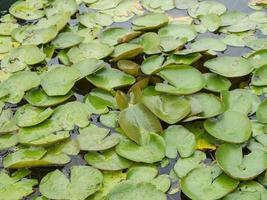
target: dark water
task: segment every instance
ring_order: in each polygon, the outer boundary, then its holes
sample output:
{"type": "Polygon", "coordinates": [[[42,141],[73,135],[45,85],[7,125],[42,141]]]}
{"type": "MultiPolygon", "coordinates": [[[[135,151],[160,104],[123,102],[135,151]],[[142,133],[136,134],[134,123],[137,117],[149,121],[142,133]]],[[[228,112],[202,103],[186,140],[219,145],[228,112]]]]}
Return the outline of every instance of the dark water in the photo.
{"type": "MultiPolygon", "coordinates": [[[[227,6],[228,10],[238,10],[244,12],[253,12],[253,10],[248,7],[248,0],[216,0],[227,6]]],[[[62,170],[65,174],[69,174],[70,167],[74,165],[84,165],[87,163],[83,159],[81,154],[78,156],[73,156],[70,163],[69,163],[63,167],[62,166],[62,170]]],[[[228,46],[227,50],[220,54],[236,56],[241,56],[249,52],[251,50],[247,48],[230,47],[228,46]]],[[[32,170],[32,174],[33,178],[41,179],[44,175],[54,169],[48,168],[36,168],[32,170]]],[[[13,2],[17,0],[0,0],[0,15],[5,13],[5,12],[13,2]]],[[[159,169],[161,174],[168,174],[173,167],[176,162],[176,159],[171,159],[168,166],[159,169]]],[[[187,200],[189,199],[180,193],[176,193],[176,194],[168,196],[168,200],[187,200]]],[[[182,16],[187,15],[186,11],[173,9],[167,12],[173,16],[182,16]]],[[[200,34],[197,38],[210,37],[219,37],[218,35],[211,33],[206,33],[204,34],[200,34]]],[[[91,118],[92,123],[97,124],[95,125],[101,126],[101,123],[99,121],[98,116],[94,115],[91,118]]],[[[129,27],[131,22],[126,22],[124,23],[116,23],[111,26],[129,27]]],[[[0,152],[0,168],[1,170],[2,157],[9,153],[12,149],[0,152]]],[[[83,100],[83,95],[77,94],[80,93],[79,89],[82,86],[77,87],[77,92],[75,96],[78,100],[83,100]]],[[[24,199],[26,200],[30,200],[39,193],[37,187],[35,193],[24,199]]],[[[85,6],[81,6],[80,13],[86,12],[88,11],[85,6]]],[[[77,128],[71,134],[74,138],[77,133],[77,128]]],[[[75,19],[70,22],[71,25],[75,25],[77,22],[75,19]]],[[[51,63],[58,62],[57,58],[55,58],[50,61],[51,63]]],[[[81,82],[79,85],[83,85],[81,82]]],[[[178,184],[176,181],[174,184],[178,184]]],[[[88,81],[87,84],[88,86],[88,81]]]]}

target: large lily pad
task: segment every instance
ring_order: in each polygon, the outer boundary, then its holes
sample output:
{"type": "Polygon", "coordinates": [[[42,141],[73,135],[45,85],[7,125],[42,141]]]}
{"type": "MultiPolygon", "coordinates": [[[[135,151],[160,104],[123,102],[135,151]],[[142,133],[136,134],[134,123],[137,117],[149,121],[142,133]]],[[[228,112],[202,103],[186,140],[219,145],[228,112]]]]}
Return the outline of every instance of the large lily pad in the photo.
{"type": "Polygon", "coordinates": [[[246,141],[250,138],[252,129],[251,123],[247,116],[241,113],[234,111],[227,111],[221,115],[217,116],[219,117],[209,119],[204,122],[204,127],[207,132],[218,139],[232,143],[242,143],[246,141]]]}
{"type": "Polygon", "coordinates": [[[250,63],[247,59],[240,57],[235,57],[223,56],[225,57],[220,57],[209,60],[204,63],[205,68],[206,67],[213,72],[220,75],[227,77],[239,77],[244,76],[251,73],[253,69],[252,65],[250,63]]]}
{"type": "Polygon", "coordinates": [[[237,179],[245,180],[252,179],[267,169],[267,153],[261,150],[257,149],[251,149],[251,152],[245,156],[242,150],[242,146],[237,144],[226,144],[228,143],[221,145],[216,152],[216,159],[218,163],[222,169],[223,170],[232,177],[236,178],[237,179]]]}
{"type": "Polygon", "coordinates": [[[40,190],[41,194],[50,199],[66,199],[70,200],[79,199],[85,199],[99,190],[103,180],[103,176],[101,172],[93,167],[85,166],[72,166],[71,171],[70,181],[60,170],[56,170],[47,174],[40,182],[40,190]]]}
{"type": "Polygon", "coordinates": [[[162,128],[160,122],[154,114],[147,108],[142,104],[138,104],[131,106],[121,112],[119,116],[119,122],[120,126],[128,137],[139,145],[146,144],[150,134],[150,132],[158,133],[162,133],[162,128]]]}
{"type": "Polygon", "coordinates": [[[267,65],[265,65],[255,70],[253,74],[251,82],[252,82],[252,85],[257,86],[266,86],[267,84],[267,65]]]}
{"type": "Polygon", "coordinates": [[[155,89],[158,91],[173,94],[178,94],[180,95],[185,94],[189,94],[194,93],[202,89],[205,85],[205,81],[203,76],[200,71],[190,66],[184,65],[172,65],[167,68],[160,71],[159,74],[162,78],[168,82],[170,84],[161,83],[157,83],[155,89]]]}
{"type": "Polygon", "coordinates": [[[191,110],[189,102],[183,98],[174,95],[170,95],[155,91],[156,90],[152,87],[147,87],[143,92],[142,97],[142,101],[144,105],[148,108],[158,117],[163,121],[168,122],[166,123],[172,124],[176,123],[184,118],[189,114],[191,110]]]}
{"type": "Polygon", "coordinates": [[[209,90],[213,92],[220,92],[229,90],[229,89],[231,85],[231,81],[226,78],[216,74],[212,73],[208,73],[204,74],[204,75],[206,82],[206,84],[205,89],[209,90]]]}

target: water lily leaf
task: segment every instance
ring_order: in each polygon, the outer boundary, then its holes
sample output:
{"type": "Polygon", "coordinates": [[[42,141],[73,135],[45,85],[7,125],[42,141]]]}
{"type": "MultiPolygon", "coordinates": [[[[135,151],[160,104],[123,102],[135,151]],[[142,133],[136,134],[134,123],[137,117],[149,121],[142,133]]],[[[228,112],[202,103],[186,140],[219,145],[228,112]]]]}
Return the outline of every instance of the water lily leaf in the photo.
{"type": "Polygon", "coordinates": [[[164,158],[165,154],[165,144],[164,140],[160,135],[153,133],[148,133],[147,136],[147,140],[145,144],[139,145],[125,137],[121,139],[121,142],[116,147],[116,153],[121,156],[129,160],[136,162],[150,163],[154,163],[160,161],[164,158]]]}
{"type": "Polygon", "coordinates": [[[147,58],[142,62],[141,67],[142,72],[148,75],[153,74],[159,71],[162,67],[164,61],[164,57],[159,55],[154,55],[152,56],[151,56],[147,58]]]}
{"type": "Polygon", "coordinates": [[[177,156],[177,150],[181,157],[187,157],[191,156],[194,152],[196,147],[196,140],[194,134],[182,126],[180,125],[172,125],[174,126],[169,126],[164,132],[164,139],[166,143],[166,156],[169,158],[176,158],[177,156]]]}
{"type": "Polygon", "coordinates": [[[209,119],[204,122],[204,127],[207,132],[211,135],[218,139],[232,143],[242,143],[246,141],[250,138],[252,129],[251,123],[247,117],[247,116],[241,113],[234,111],[226,111],[226,112],[219,116],[218,117],[209,119]]]}
{"type": "Polygon", "coordinates": [[[221,92],[226,90],[227,92],[230,89],[231,85],[231,81],[224,77],[213,73],[206,73],[205,72],[204,77],[206,81],[206,84],[205,89],[206,89],[213,92],[221,92]]]}
{"type": "Polygon", "coordinates": [[[71,32],[63,32],[59,34],[51,43],[55,48],[60,49],[71,48],[69,47],[75,46],[82,42],[83,40],[83,38],[76,34],[71,32]]]}
{"type": "Polygon", "coordinates": [[[160,122],[156,116],[147,108],[142,104],[138,104],[131,106],[121,112],[119,116],[119,122],[120,126],[127,136],[136,143],[141,145],[146,143],[150,132],[158,133],[162,133],[162,128],[160,122]]]}
{"type": "Polygon", "coordinates": [[[23,97],[33,106],[40,107],[46,107],[55,106],[62,103],[68,99],[73,95],[73,92],[71,91],[65,95],[61,96],[48,96],[42,89],[36,88],[35,88],[26,93],[27,94],[23,97]]]}
{"type": "Polygon", "coordinates": [[[127,180],[128,180],[136,182],[150,182],[155,178],[157,177],[158,173],[158,171],[156,167],[152,165],[142,165],[140,166],[136,165],[138,166],[133,166],[130,168],[129,169],[127,173],[127,180]]]}
{"type": "Polygon", "coordinates": [[[36,46],[32,45],[23,45],[18,48],[11,51],[10,54],[3,58],[2,62],[1,63],[1,69],[2,69],[7,72],[15,72],[20,71],[26,68],[28,64],[29,65],[33,65],[42,62],[45,58],[46,57],[44,53],[36,46]]]}
{"type": "Polygon", "coordinates": [[[195,151],[193,155],[191,157],[185,158],[179,158],[176,163],[174,167],[174,168],[175,173],[180,177],[178,178],[182,178],[185,176],[191,171],[196,168],[203,166],[203,163],[206,158],[206,154],[203,152],[199,151],[195,151]]]}
{"type": "Polygon", "coordinates": [[[33,187],[34,186],[38,184],[38,181],[34,179],[30,179],[21,177],[12,177],[13,174],[10,176],[4,172],[0,172],[0,177],[1,181],[0,182],[1,186],[0,191],[1,195],[0,199],[3,200],[19,200],[26,196],[27,196],[34,192],[33,187]],[[21,180],[19,179],[24,178],[21,180]]]}
{"type": "Polygon", "coordinates": [[[40,85],[40,79],[38,75],[34,72],[26,71],[21,71],[23,72],[18,72],[11,75],[7,80],[0,84],[0,94],[4,91],[6,91],[6,95],[9,95],[3,99],[6,102],[12,103],[14,104],[19,103],[22,99],[24,95],[25,92],[31,89],[40,85]]]}
{"type": "Polygon", "coordinates": [[[43,0],[36,2],[33,0],[23,0],[21,1],[15,2],[9,9],[10,14],[11,14],[17,18],[25,20],[34,20],[43,17],[45,14],[44,10],[41,10],[44,8],[46,1],[43,0]]]}
{"type": "Polygon", "coordinates": [[[163,52],[169,52],[179,49],[183,48],[186,43],[187,43],[187,39],[186,37],[182,38],[166,37],[161,37],[160,40],[160,47],[163,52]]]}
{"type": "Polygon", "coordinates": [[[180,65],[178,64],[190,65],[194,63],[199,60],[202,56],[200,53],[191,53],[193,54],[183,55],[179,55],[173,54],[167,57],[167,59],[164,63],[164,66],[169,66],[167,65],[175,64],[180,65]]]}
{"type": "Polygon", "coordinates": [[[60,126],[58,124],[51,120],[47,120],[42,123],[35,126],[22,128],[19,131],[18,135],[18,139],[20,143],[28,145],[41,146],[45,146],[65,139],[69,137],[69,133],[66,131],[60,131],[62,130],[60,126]]]}
{"type": "Polygon", "coordinates": [[[113,57],[112,61],[116,61],[124,59],[128,59],[136,56],[143,52],[143,47],[140,45],[127,43],[123,43],[116,46],[112,55],[110,56],[113,57]]]}
{"type": "Polygon", "coordinates": [[[195,50],[201,50],[199,51],[205,50],[218,51],[222,51],[226,50],[227,46],[222,42],[218,39],[212,38],[203,38],[199,40],[198,40],[195,42],[191,44],[191,48],[195,50]]]}
{"type": "Polygon", "coordinates": [[[237,144],[230,144],[224,143],[226,144],[221,145],[216,152],[216,159],[218,163],[224,172],[237,179],[244,180],[252,179],[264,171],[267,167],[267,153],[258,149],[251,149],[250,153],[246,155],[243,154],[242,150],[242,146],[237,144]]]}
{"type": "Polygon", "coordinates": [[[101,59],[106,57],[112,53],[113,51],[113,47],[103,43],[92,41],[93,42],[83,43],[81,44],[77,47],[75,47],[71,48],[67,54],[71,62],[76,63],[83,60],[88,58],[92,58],[101,59]]]}
{"type": "Polygon", "coordinates": [[[224,90],[221,94],[224,104],[225,104],[227,109],[243,113],[246,115],[251,115],[255,113],[261,101],[260,101],[259,97],[258,97],[250,91],[246,89],[236,89],[229,92],[225,91],[224,90]]]}
{"type": "Polygon", "coordinates": [[[50,199],[64,199],[68,200],[81,199],[85,199],[89,196],[93,194],[100,189],[100,187],[103,181],[103,177],[102,173],[98,170],[92,167],[86,166],[71,166],[71,172],[70,181],[60,170],[56,170],[47,174],[40,182],[40,190],[41,194],[50,199]]]}
{"type": "Polygon", "coordinates": [[[74,102],[69,102],[63,105],[59,106],[55,109],[54,113],[51,119],[55,121],[65,130],[70,130],[74,129],[74,126],[83,127],[87,126],[89,124],[89,120],[88,120],[91,114],[89,110],[87,105],[83,103],[76,101],[72,101],[74,102]]]}
{"type": "Polygon", "coordinates": [[[166,14],[160,13],[151,13],[135,18],[132,22],[134,31],[135,30],[151,30],[159,28],[167,24],[169,20],[166,14]]]}
{"type": "Polygon", "coordinates": [[[239,11],[227,11],[221,15],[221,20],[222,24],[220,25],[224,26],[228,26],[233,25],[237,23],[241,20],[245,18],[247,15],[246,13],[239,11]]]}
{"type": "Polygon", "coordinates": [[[117,108],[117,104],[115,99],[113,95],[109,92],[105,90],[97,88],[95,88],[86,96],[85,97],[85,102],[89,107],[90,112],[96,114],[100,114],[107,113],[109,110],[109,108],[115,109],[117,108]]]}
{"type": "Polygon", "coordinates": [[[100,10],[104,10],[114,8],[118,6],[118,4],[123,0],[115,0],[111,2],[107,0],[99,0],[97,1],[96,1],[91,4],[90,3],[90,8],[93,9],[100,10]]]}
{"type": "Polygon", "coordinates": [[[192,199],[205,200],[212,200],[219,199],[223,197],[234,190],[238,185],[239,181],[231,178],[229,177],[225,174],[219,171],[219,173],[213,173],[217,171],[218,171],[218,167],[219,166],[215,165],[214,166],[202,167],[197,168],[188,173],[186,176],[181,179],[181,188],[182,190],[186,195],[187,196],[192,199]],[[209,191],[208,193],[206,192],[209,191]]]}
{"type": "Polygon", "coordinates": [[[176,8],[179,9],[188,9],[198,3],[198,1],[196,0],[175,0],[174,3],[176,8]]]}
{"type": "Polygon", "coordinates": [[[109,113],[101,115],[100,117],[100,121],[103,125],[108,127],[117,128],[119,126],[118,123],[119,111],[110,111],[109,113]]]}
{"type": "Polygon", "coordinates": [[[11,109],[5,109],[7,110],[2,110],[0,117],[0,135],[2,134],[9,133],[15,131],[19,130],[18,129],[18,127],[16,125],[16,121],[14,117],[13,118],[13,113],[11,109]]]}
{"type": "Polygon", "coordinates": [[[1,21],[0,26],[0,35],[10,36],[13,30],[19,27],[19,24],[10,22],[4,22],[2,23],[1,21]]]}
{"type": "Polygon", "coordinates": [[[227,77],[239,77],[244,76],[252,72],[253,68],[249,61],[247,59],[240,57],[233,57],[225,56],[223,57],[219,57],[209,60],[204,63],[205,68],[206,67],[213,72],[220,75],[227,77]]]}
{"type": "Polygon", "coordinates": [[[255,70],[253,74],[252,79],[251,81],[252,85],[259,86],[266,86],[267,84],[267,65],[265,65],[255,70]]]}
{"type": "Polygon", "coordinates": [[[77,11],[79,6],[78,5],[76,1],[77,0],[56,0],[51,3],[50,8],[47,8],[45,11],[47,16],[51,16],[57,14],[68,13],[68,15],[72,15],[77,11]]]}
{"type": "Polygon", "coordinates": [[[91,28],[97,27],[108,26],[112,24],[113,22],[112,16],[108,15],[109,14],[94,12],[89,12],[91,13],[86,13],[79,16],[78,18],[80,23],[86,27],[91,28]]]}
{"type": "Polygon", "coordinates": [[[181,120],[185,117],[190,113],[191,109],[189,102],[183,98],[182,98],[178,96],[165,94],[158,92],[152,87],[148,87],[143,91],[142,96],[142,103],[151,111],[158,117],[163,121],[172,124],[176,123],[181,120]]]}
{"type": "Polygon", "coordinates": [[[267,110],[267,100],[265,99],[259,106],[256,113],[256,117],[259,122],[263,123],[267,123],[267,114],[266,116],[267,110]]]}
{"type": "Polygon", "coordinates": [[[261,200],[267,197],[267,192],[265,188],[260,184],[256,182],[252,181],[248,182],[245,182],[240,184],[239,188],[234,192],[230,194],[229,194],[222,200],[229,200],[233,199],[240,200],[261,200]]]}
{"type": "Polygon", "coordinates": [[[119,43],[119,39],[123,37],[129,33],[129,30],[125,28],[117,27],[113,27],[115,28],[109,28],[102,32],[99,36],[100,41],[107,44],[112,45],[117,45],[119,43]]]}
{"type": "Polygon", "coordinates": [[[130,60],[119,60],[117,63],[117,67],[121,70],[128,74],[133,76],[137,76],[140,75],[140,65],[130,60]]]}
{"type": "Polygon", "coordinates": [[[142,45],[144,53],[149,54],[147,55],[160,53],[160,39],[159,35],[153,32],[146,32],[148,33],[144,33],[141,37],[140,35],[140,42],[139,40],[140,45],[142,45]]]}
{"type": "Polygon", "coordinates": [[[82,61],[80,61],[72,65],[71,67],[78,69],[80,72],[80,79],[92,74],[103,68],[105,65],[105,64],[102,60],[98,60],[94,58],[89,58],[82,61]]]}
{"type": "Polygon", "coordinates": [[[23,127],[33,126],[38,124],[42,122],[51,116],[53,112],[54,111],[50,108],[44,109],[46,108],[40,108],[34,107],[29,104],[26,104],[18,109],[15,114],[16,121],[18,126],[23,127]]]}
{"type": "Polygon", "coordinates": [[[50,96],[59,96],[66,95],[71,89],[74,85],[76,81],[80,78],[80,74],[79,70],[75,68],[67,67],[59,66],[61,67],[55,67],[50,70],[43,75],[41,81],[41,85],[44,91],[50,96]],[[56,85],[57,87],[54,86],[56,85]]]}
{"type": "Polygon", "coordinates": [[[196,4],[195,4],[188,9],[188,13],[191,17],[196,18],[200,16],[200,15],[204,15],[213,14],[221,15],[226,11],[226,7],[223,4],[216,1],[203,1],[196,4]]]}
{"type": "Polygon", "coordinates": [[[88,151],[100,151],[109,149],[115,146],[120,142],[120,138],[118,134],[109,134],[109,129],[97,127],[96,125],[91,124],[87,127],[83,128],[79,130],[80,134],[77,137],[78,142],[81,150],[88,151]]]}
{"type": "Polygon", "coordinates": [[[98,169],[104,170],[108,170],[113,171],[125,169],[129,168],[132,164],[132,162],[120,156],[113,150],[108,150],[101,154],[97,152],[92,152],[88,153],[85,155],[85,159],[88,163],[89,164],[98,169]]]}
{"type": "Polygon", "coordinates": [[[133,84],[135,82],[135,78],[133,76],[126,74],[123,72],[119,70],[112,68],[105,68],[98,71],[97,72],[97,73],[90,75],[86,77],[88,81],[89,81],[94,85],[99,88],[101,88],[109,91],[115,88],[121,87],[133,84]]]}
{"type": "Polygon", "coordinates": [[[12,41],[11,37],[5,36],[0,36],[0,54],[6,53],[10,52],[13,48],[12,41]]]}
{"type": "Polygon", "coordinates": [[[163,2],[159,0],[141,0],[141,5],[142,3],[143,7],[152,12],[161,13],[167,10],[170,10],[174,8],[173,1],[171,0],[167,0],[164,2],[163,2]]]}
{"type": "Polygon", "coordinates": [[[151,200],[149,199],[158,200],[166,200],[167,198],[165,194],[157,189],[155,186],[150,183],[134,183],[129,181],[125,181],[116,185],[107,195],[105,199],[108,200],[116,200],[120,198],[127,200],[134,199],[151,200]]]}
{"type": "Polygon", "coordinates": [[[226,28],[226,31],[234,33],[238,32],[242,32],[251,30],[255,30],[256,28],[256,22],[255,22],[251,20],[247,17],[245,18],[244,18],[238,21],[237,23],[230,26],[226,28]]]}
{"type": "Polygon", "coordinates": [[[16,134],[3,134],[5,135],[1,135],[0,138],[0,149],[1,151],[14,146],[18,143],[18,140],[16,134]]]}
{"type": "Polygon", "coordinates": [[[258,68],[262,66],[267,64],[266,62],[267,54],[267,50],[265,49],[261,49],[263,50],[259,50],[255,52],[248,56],[248,59],[254,68],[258,68]]]}
{"type": "Polygon", "coordinates": [[[202,24],[205,28],[211,32],[213,32],[217,30],[221,25],[221,20],[220,16],[216,14],[211,13],[209,14],[200,16],[199,18],[202,24]]]}
{"type": "Polygon", "coordinates": [[[204,77],[202,76],[201,72],[194,68],[190,66],[184,65],[172,65],[167,68],[160,71],[159,74],[162,78],[168,82],[169,82],[169,84],[161,83],[157,83],[155,89],[158,91],[173,94],[189,94],[194,93],[200,90],[204,87],[205,83],[204,77]]]}
{"type": "Polygon", "coordinates": [[[158,33],[160,37],[165,37],[182,38],[187,38],[187,41],[192,41],[197,35],[197,33],[194,27],[190,25],[184,24],[167,24],[169,25],[162,27],[164,28],[159,29],[158,33]]]}

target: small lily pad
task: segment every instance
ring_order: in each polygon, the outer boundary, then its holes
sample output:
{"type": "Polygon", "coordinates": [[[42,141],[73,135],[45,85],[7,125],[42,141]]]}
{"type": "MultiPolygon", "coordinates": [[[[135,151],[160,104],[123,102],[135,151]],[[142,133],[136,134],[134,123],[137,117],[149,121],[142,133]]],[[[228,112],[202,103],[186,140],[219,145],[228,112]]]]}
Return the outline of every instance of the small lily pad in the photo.
{"type": "Polygon", "coordinates": [[[159,35],[153,32],[148,32],[139,37],[140,41],[139,42],[140,44],[143,48],[144,53],[148,54],[148,55],[160,53],[160,39],[159,35]]]}
{"type": "Polygon", "coordinates": [[[222,51],[226,50],[227,46],[224,43],[217,39],[213,38],[205,38],[198,40],[195,42],[191,44],[191,48],[195,50],[203,50],[218,51],[222,51]]]}
{"type": "Polygon", "coordinates": [[[70,32],[63,32],[59,34],[56,39],[51,42],[51,43],[55,48],[60,49],[71,48],[69,47],[75,46],[82,42],[83,41],[83,37],[81,37],[78,35],[74,33],[70,32]]]}
{"type": "Polygon", "coordinates": [[[104,26],[108,26],[112,24],[113,22],[112,16],[109,15],[104,13],[94,12],[89,12],[91,13],[86,13],[79,16],[79,22],[83,25],[89,28],[100,27],[104,26]]]}
{"type": "Polygon", "coordinates": [[[256,113],[256,117],[258,121],[263,123],[267,123],[267,114],[266,116],[267,110],[267,100],[265,99],[259,106],[256,113]]]}
{"type": "Polygon", "coordinates": [[[116,46],[112,55],[110,56],[113,57],[112,61],[116,61],[124,59],[128,59],[136,56],[143,52],[143,47],[140,45],[127,43],[123,43],[116,46]]]}
{"type": "Polygon", "coordinates": [[[213,92],[217,92],[228,91],[231,86],[231,81],[226,78],[216,74],[212,73],[207,73],[203,75],[206,81],[206,84],[205,89],[206,89],[213,92]]]}
{"type": "Polygon", "coordinates": [[[251,82],[253,84],[251,85],[258,86],[266,86],[267,84],[267,65],[263,65],[265,66],[260,67],[254,71],[251,82]]]}
{"type": "Polygon", "coordinates": [[[1,135],[0,138],[0,149],[1,151],[11,147],[15,146],[18,142],[17,136],[14,134],[3,134],[5,135],[1,135]]]}
{"type": "Polygon", "coordinates": [[[148,75],[153,74],[161,70],[164,60],[164,57],[162,56],[156,55],[152,55],[154,56],[151,56],[146,59],[142,62],[141,67],[142,72],[148,75]]]}

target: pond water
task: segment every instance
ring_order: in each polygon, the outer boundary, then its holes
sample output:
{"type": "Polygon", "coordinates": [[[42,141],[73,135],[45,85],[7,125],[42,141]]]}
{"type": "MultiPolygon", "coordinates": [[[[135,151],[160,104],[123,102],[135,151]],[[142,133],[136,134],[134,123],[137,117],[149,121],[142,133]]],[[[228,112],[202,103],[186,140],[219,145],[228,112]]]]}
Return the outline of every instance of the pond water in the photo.
{"type": "MultiPolygon", "coordinates": [[[[216,0],[227,6],[228,10],[238,10],[244,12],[253,12],[253,10],[248,7],[248,0],[216,0]]],[[[229,47],[229,45],[225,52],[219,53],[220,54],[236,56],[240,56],[247,53],[251,50],[247,48],[229,47]]],[[[65,166],[64,166],[62,170],[65,174],[69,174],[69,170],[71,166],[79,164],[80,165],[84,165],[87,163],[82,159],[82,155],[77,156],[73,156],[71,162],[65,166]]],[[[48,168],[36,168],[32,170],[32,174],[33,178],[41,178],[45,174],[52,170],[48,168]]],[[[88,93],[88,86],[86,90],[83,90],[83,83],[81,80],[76,87],[76,92],[75,97],[79,100],[83,99],[83,94],[88,93]]],[[[0,0],[0,15],[4,13],[12,3],[17,0],[0,0]]],[[[164,174],[168,174],[173,167],[177,159],[173,159],[167,167],[159,169],[160,173],[164,174]]],[[[177,193],[174,195],[169,195],[167,200],[189,200],[183,194],[177,193]]],[[[167,12],[173,16],[182,16],[187,15],[185,11],[174,9],[167,12]]],[[[197,38],[210,37],[219,37],[219,35],[212,33],[199,34],[197,38]]],[[[103,126],[99,122],[97,114],[91,117],[91,122],[99,126],[103,126]]],[[[129,27],[131,22],[125,23],[116,23],[111,26],[117,27],[120,26],[129,27]]],[[[0,152],[0,170],[1,168],[1,161],[3,156],[12,151],[12,148],[6,151],[0,152]]],[[[57,58],[53,58],[49,63],[50,64],[56,63],[58,62],[57,58]]],[[[29,200],[39,192],[36,189],[36,193],[24,199],[29,200]]],[[[86,12],[86,8],[82,5],[79,12],[86,12]]],[[[72,137],[76,137],[77,129],[72,132],[72,137]]],[[[74,20],[69,23],[75,25],[76,21],[74,20]]],[[[12,107],[16,110],[16,105],[12,107]]],[[[260,38],[262,36],[258,33],[257,33],[260,38]]],[[[178,183],[173,183],[176,184],[178,183]]]]}

